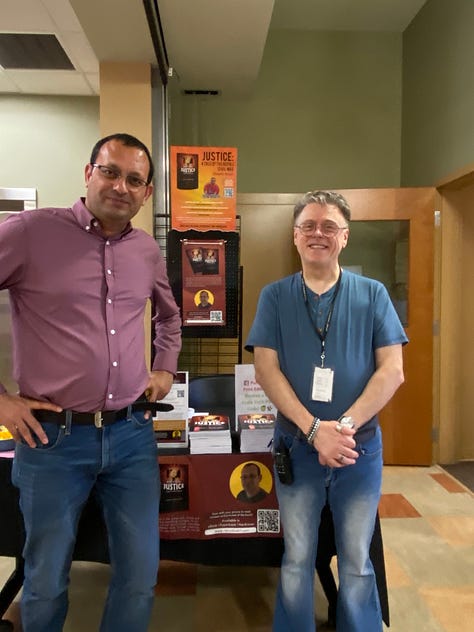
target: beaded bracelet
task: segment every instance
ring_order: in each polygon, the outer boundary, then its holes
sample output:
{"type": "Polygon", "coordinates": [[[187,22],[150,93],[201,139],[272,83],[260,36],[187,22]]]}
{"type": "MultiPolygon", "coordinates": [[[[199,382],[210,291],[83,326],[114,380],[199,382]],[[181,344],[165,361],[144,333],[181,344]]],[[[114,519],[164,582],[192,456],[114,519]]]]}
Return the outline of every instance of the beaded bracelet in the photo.
{"type": "Polygon", "coordinates": [[[306,436],[307,441],[312,445],[315,437],[319,429],[319,428],[321,421],[318,417],[314,417],[313,421],[309,430],[306,436]]]}

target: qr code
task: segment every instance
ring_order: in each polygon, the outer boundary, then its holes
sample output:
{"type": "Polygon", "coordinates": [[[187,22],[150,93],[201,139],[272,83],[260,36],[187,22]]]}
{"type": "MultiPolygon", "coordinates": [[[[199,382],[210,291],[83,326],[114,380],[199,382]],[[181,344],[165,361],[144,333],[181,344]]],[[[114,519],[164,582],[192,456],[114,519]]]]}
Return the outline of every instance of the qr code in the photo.
{"type": "Polygon", "coordinates": [[[257,533],[280,533],[280,514],[279,510],[275,509],[257,509],[257,533]]]}
{"type": "Polygon", "coordinates": [[[234,193],[234,188],[232,187],[225,187],[224,190],[224,196],[225,198],[229,198],[233,197],[234,193]]]}
{"type": "Polygon", "coordinates": [[[211,311],[210,312],[210,320],[213,322],[222,322],[222,311],[220,310],[213,310],[211,311]]]}

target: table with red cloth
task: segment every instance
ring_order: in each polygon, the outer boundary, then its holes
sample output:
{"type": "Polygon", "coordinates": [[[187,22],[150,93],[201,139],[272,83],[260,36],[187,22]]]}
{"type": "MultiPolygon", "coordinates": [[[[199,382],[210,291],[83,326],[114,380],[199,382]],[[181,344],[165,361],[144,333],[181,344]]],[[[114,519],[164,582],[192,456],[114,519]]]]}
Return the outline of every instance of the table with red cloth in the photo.
{"type": "MultiPolygon", "coordinates": [[[[274,488],[271,453],[189,455],[168,452],[159,456],[161,487],[160,510],[160,551],[162,559],[210,565],[231,565],[280,566],[283,550],[283,542],[277,501],[274,488]],[[265,497],[254,503],[237,500],[241,488],[241,468],[248,463],[257,463],[262,476],[260,486],[265,492],[265,497]]],[[[24,539],[23,523],[18,504],[18,492],[10,481],[12,459],[0,457],[0,556],[16,557],[16,570],[0,592],[0,618],[22,585],[23,578],[21,553],[24,539]]],[[[81,516],[74,556],[76,560],[108,563],[107,537],[99,506],[92,494],[81,516]]],[[[336,554],[331,513],[326,507],[321,522],[316,568],[331,606],[337,595],[329,564],[332,556],[336,554]]],[[[380,523],[377,519],[371,550],[371,558],[374,565],[384,621],[389,624],[388,600],[380,523]]]]}

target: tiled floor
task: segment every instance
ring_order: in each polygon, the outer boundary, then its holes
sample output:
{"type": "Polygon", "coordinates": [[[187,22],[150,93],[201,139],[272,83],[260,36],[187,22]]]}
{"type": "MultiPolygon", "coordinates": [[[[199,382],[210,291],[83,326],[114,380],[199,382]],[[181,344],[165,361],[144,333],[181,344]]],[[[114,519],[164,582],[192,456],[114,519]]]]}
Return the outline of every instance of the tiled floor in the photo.
{"type": "MultiPolygon", "coordinates": [[[[383,496],[380,508],[389,594],[391,623],[390,630],[394,632],[461,632],[473,629],[474,613],[474,495],[438,466],[428,468],[406,467],[385,467],[383,496]]],[[[239,567],[209,567],[163,561],[150,631],[183,632],[267,632],[271,629],[272,607],[279,569],[239,567]]],[[[108,579],[108,567],[100,564],[74,563],[70,594],[71,605],[64,632],[93,632],[97,629],[108,579]]],[[[327,610],[327,604],[318,582],[315,588],[317,619],[324,622],[327,610]]],[[[12,560],[0,557],[0,582],[4,581],[13,566],[12,560]]],[[[15,623],[15,632],[20,632],[18,604],[14,602],[7,615],[15,623]]]]}

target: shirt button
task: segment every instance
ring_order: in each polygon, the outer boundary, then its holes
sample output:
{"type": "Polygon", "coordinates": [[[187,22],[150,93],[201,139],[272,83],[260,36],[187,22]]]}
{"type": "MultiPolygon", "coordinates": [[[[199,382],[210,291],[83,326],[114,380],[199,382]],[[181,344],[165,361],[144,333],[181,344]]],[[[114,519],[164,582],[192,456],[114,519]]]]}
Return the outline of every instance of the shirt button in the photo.
{"type": "Polygon", "coordinates": [[[112,273],[113,272],[109,269],[107,269],[107,274],[111,275],[112,273]]]}
{"type": "Polygon", "coordinates": [[[110,245],[110,242],[108,241],[105,242],[106,245],[110,245]]]}
{"type": "Polygon", "coordinates": [[[108,394],[108,399],[112,399],[113,398],[113,394],[108,394]]]}
{"type": "Polygon", "coordinates": [[[110,299],[107,299],[107,303],[110,304],[112,303],[112,299],[108,298],[110,299]]]}
{"type": "Polygon", "coordinates": [[[110,332],[113,336],[116,332],[116,330],[115,329],[111,329],[110,332]]]}
{"type": "Polygon", "coordinates": [[[85,225],[85,230],[88,231],[90,230],[90,226],[88,224],[86,227],[85,225]]]}
{"type": "Polygon", "coordinates": [[[112,365],[115,367],[119,366],[118,365],[118,363],[119,362],[116,361],[112,362],[112,365]]]}

